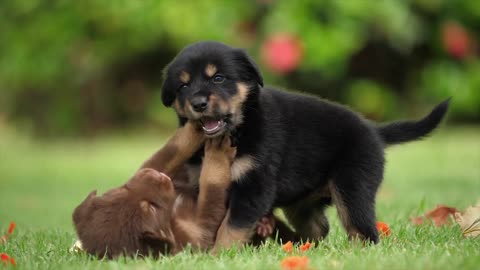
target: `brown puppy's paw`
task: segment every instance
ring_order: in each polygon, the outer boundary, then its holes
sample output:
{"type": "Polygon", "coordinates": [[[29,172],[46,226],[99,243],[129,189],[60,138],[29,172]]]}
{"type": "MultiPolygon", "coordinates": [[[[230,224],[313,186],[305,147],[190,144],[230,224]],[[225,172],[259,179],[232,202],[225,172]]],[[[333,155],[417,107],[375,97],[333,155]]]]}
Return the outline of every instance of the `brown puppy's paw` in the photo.
{"type": "Polygon", "coordinates": [[[271,236],[273,234],[275,227],[275,218],[271,215],[270,215],[262,217],[258,222],[257,220],[256,228],[256,234],[264,238],[271,236]]]}
{"type": "Polygon", "coordinates": [[[221,148],[224,152],[226,155],[226,156],[230,162],[232,164],[235,157],[237,152],[237,148],[233,146],[231,141],[230,136],[224,136],[224,137],[221,143],[221,148]]]}
{"type": "Polygon", "coordinates": [[[145,178],[149,178],[158,179],[158,181],[165,182],[171,182],[171,178],[165,174],[154,169],[150,168],[142,168],[144,169],[140,169],[136,174],[135,177],[141,178],[141,177],[145,178]]]}
{"type": "Polygon", "coordinates": [[[207,140],[205,144],[205,159],[210,160],[214,162],[228,161],[230,165],[233,161],[236,154],[236,147],[231,147],[231,142],[229,136],[223,136],[207,140]]]}
{"type": "Polygon", "coordinates": [[[184,126],[179,128],[177,131],[175,141],[176,141],[176,145],[188,153],[192,154],[203,144],[205,140],[205,136],[203,131],[201,127],[197,122],[191,121],[187,121],[184,126]]]}
{"type": "Polygon", "coordinates": [[[185,124],[184,128],[197,136],[199,136],[204,137],[204,133],[202,127],[202,125],[200,121],[194,121],[190,120],[185,124]]]}

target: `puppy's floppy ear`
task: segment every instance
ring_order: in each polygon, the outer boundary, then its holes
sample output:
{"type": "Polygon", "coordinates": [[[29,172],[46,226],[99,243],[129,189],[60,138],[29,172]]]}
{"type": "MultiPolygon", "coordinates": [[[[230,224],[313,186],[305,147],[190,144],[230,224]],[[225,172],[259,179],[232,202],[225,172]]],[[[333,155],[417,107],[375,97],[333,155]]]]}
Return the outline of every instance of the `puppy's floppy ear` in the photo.
{"type": "Polygon", "coordinates": [[[175,242],[172,231],[168,231],[150,230],[142,233],[141,236],[141,240],[145,245],[150,252],[152,252],[152,255],[158,255],[158,253],[164,254],[168,254],[175,249],[175,242]]]}
{"type": "Polygon", "coordinates": [[[244,76],[243,80],[250,81],[256,81],[259,85],[263,87],[264,85],[263,78],[256,64],[247,54],[244,50],[240,49],[236,49],[235,48],[234,53],[235,58],[234,59],[240,67],[245,74],[241,75],[244,76]]]}
{"type": "Polygon", "coordinates": [[[164,79],[161,90],[161,96],[162,102],[166,107],[170,107],[173,103],[176,97],[176,90],[171,77],[168,73],[169,66],[167,66],[163,72],[163,79],[164,79]]]}
{"type": "Polygon", "coordinates": [[[78,224],[86,219],[87,219],[88,212],[89,213],[94,200],[95,200],[97,191],[95,190],[90,193],[78,207],[74,210],[73,217],[73,221],[75,225],[79,225],[78,224]]]}

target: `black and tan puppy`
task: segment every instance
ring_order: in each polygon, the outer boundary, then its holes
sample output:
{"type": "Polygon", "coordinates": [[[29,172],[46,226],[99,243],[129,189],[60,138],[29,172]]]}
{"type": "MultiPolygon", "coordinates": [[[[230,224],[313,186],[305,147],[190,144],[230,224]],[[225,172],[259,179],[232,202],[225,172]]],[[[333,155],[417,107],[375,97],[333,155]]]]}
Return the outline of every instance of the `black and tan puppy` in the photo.
{"type": "MultiPolygon", "coordinates": [[[[204,250],[213,246],[217,231],[226,214],[226,207],[227,189],[230,184],[230,166],[235,154],[235,148],[230,147],[231,141],[227,137],[208,140],[205,145],[205,156],[200,178],[200,185],[198,198],[196,192],[184,193],[177,193],[172,182],[168,176],[150,168],[141,168],[125,185],[111,190],[100,196],[96,196],[96,192],[92,192],[74,211],[73,218],[78,237],[83,249],[89,253],[101,257],[113,258],[119,255],[147,255],[151,253],[156,256],[167,253],[174,254],[182,250],[187,244],[191,244],[194,248],[204,250]]],[[[175,138],[166,147],[178,154],[179,152],[173,149],[175,138]]],[[[163,150],[162,154],[170,152],[163,150]]]]}
{"type": "MultiPolygon", "coordinates": [[[[323,213],[324,208],[332,201],[336,206],[342,222],[349,236],[377,242],[378,236],[375,224],[375,196],[384,174],[384,149],[387,145],[401,143],[421,138],[431,132],[440,122],[448,108],[448,101],[441,103],[427,116],[420,121],[400,122],[378,126],[366,120],[356,113],[343,106],[311,96],[292,93],[271,88],[263,87],[263,79],[257,67],[244,51],[215,42],[201,42],[186,47],[166,68],[162,94],[163,104],[174,107],[182,125],[188,120],[201,123],[206,136],[213,137],[230,133],[237,146],[237,155],[232,165],[232,183],[227,216],[218,232],[216,247],[228,247],[234,242],[244,242],[249,239],[259,219],[271,212],[272,208],[290,206],[287,216],[302,237],[322,238],[328,230],[328,223],[323,213]],[[316,191],[318,195],[312,195],[312,191],[316,191]]],[[[198,174],[202,151],[198,151],[190,161],[190,175],[198,174]]]]}

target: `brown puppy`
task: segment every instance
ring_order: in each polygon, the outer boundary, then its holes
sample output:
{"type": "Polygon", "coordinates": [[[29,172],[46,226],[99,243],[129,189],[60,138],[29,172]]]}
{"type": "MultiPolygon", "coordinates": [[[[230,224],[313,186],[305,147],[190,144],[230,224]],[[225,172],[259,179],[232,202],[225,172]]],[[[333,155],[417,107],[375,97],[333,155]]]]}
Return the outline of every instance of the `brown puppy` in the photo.
{"type": "MultiPolygon", "coordinates": [[[[93,191],[76,209],[73,215],[74,224],[83,247],[88,253],[103,257],[113,258],[119,255],[146,255],[150,254],[157,256],[161,253],[176,253],[189,244],[196,248],[203,250],[213,245],[218,227],[225,216],[227,189],[230,184],[230,166],[235,154],[235,149],[230,146],[230,141],[228,137],[206,141],[205,146],[205,158],[199,181],[200,189],[198,197],[185,193],[177,197],[173,184],[169,177],[153,169],[145,168],[139,170],[135,176],[123,186],[109,191],[98,198],[93,191]]],[[[192,140],[183,141],[183,145],[178,143],[185,134],[183,129],[179,129],[176,134],[163,149],[156,153],[155,159],[145,162],[173,173],[177,170],[198,144],[192,140]]]]}

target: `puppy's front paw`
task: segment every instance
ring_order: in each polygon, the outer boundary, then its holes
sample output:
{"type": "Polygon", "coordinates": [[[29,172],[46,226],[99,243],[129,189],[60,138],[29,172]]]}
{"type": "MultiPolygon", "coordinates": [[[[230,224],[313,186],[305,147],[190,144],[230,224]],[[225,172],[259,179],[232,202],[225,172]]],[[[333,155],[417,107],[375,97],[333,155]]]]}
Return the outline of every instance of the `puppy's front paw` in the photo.
{"type": "Polygon", "coordinates": [[[231,142],[229,136],[223,136],[218,138],[208,139],[205,144],[205,159],[219,161],[226,160],[231,164],[235,158],[236,152],[236,147],[231,147],[231,142]]]}
{"type": "Polygon", "coordinates": [[[204,133],[202,127],[202,125],[200,121],[196,121],[188,120],[185,124],[185,129],[192,133],[198,135],[196,136],[200,136],[204,137],[204,133]]]}
{"type": "Polygon", "coordinates": [[[202,129],[201,124],[197,121],[192,121],[188,120],[182,128],[181,136],[184,140],[185,143],[195,145],[201,145],[205,140],[205,135],[202,129]]]}
{"type": "Polygon", "coordinates": [[[234,146],[233,145],[230,136],[224,136],[222,141],[221,144],[221,149],[225,154],[229,161],[232,163],[235,157],[237,152],[237,148],[234,146]]]}

